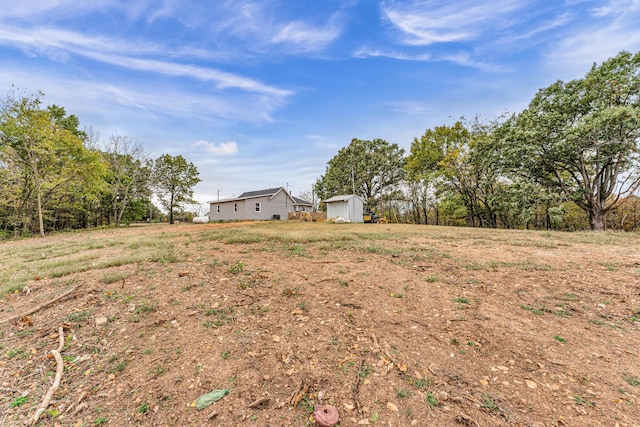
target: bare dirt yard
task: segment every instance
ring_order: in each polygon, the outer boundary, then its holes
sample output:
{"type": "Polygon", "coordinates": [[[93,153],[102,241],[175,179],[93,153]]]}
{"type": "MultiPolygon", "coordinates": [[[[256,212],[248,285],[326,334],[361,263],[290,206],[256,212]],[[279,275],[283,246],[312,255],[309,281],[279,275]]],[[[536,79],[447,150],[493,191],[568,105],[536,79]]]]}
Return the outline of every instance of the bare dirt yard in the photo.
{"type": "Polygon", "coordinates": [[[348,224],[267,222],[259,223],[156,225],[71,233],[0,243],[0,426],[40,425],[45,426],[314,426],[313,409],[318,404],[336,406],[341,426],[640,426],[640,234],[535,232],[379,224],[348,224]],[[219,389],[218,401],[199,409],[193,406],[196,398],[219,389]]]}

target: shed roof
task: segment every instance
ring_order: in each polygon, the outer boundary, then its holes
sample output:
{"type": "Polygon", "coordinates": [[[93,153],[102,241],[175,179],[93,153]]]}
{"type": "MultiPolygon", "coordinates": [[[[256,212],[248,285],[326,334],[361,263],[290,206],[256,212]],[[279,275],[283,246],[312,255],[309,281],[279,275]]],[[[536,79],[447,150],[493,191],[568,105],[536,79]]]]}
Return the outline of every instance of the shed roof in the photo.
{"type": "Polygon", "coordinates": [[[352,194],[348,195],[340,195],[334,196],[328,199],[324,200],[324,203],[341,202],[342,202],[350,200],[354,198],[358,198],[360,201],[364,203],[364,201],[360,196],[352,194]]]}

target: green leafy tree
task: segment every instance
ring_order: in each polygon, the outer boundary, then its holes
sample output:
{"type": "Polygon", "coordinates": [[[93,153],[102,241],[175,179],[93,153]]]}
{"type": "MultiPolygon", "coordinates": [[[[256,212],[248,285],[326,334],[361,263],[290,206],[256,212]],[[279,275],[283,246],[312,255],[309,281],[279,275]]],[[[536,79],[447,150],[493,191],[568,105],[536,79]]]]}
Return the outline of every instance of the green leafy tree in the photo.
{"type": "Polygon", "coordinates": [[[187,161],[181,155],[175,156],[164,154],[155,160],[153,171],[153,180],[156,193],[162,205],[169,213],[169,220],[170,224],[174,224],[174,210],[178,207],[185,203],[196,203],[193,199],[193,188],[201,181],[198,176],[199,174],[196,167],[193,163],[187,161]]]}
{"type": "Polygon", "coordinates": [[[394,192],[404,177],[404,151],[396,144],[392,144],[382,139],[362,140],[354,138],[348,146],[343,148],[328,162],[325,174],[317,180],[315,188],[320,200],[326,199],[339,194],[349,194],[354,193],[364,198],[368,209],[373,209],[376,205],[381,203],[380,196],[394,192]]]}
{"type": "Polygon", "coordinates": [[[414,138],[406,163],[407,179],[410,191],[411,199],[417,210],[423,213],[418,216],[424,218],[425,223],[428,223],[428,212],[431,207],[435,212],[435,223],[440,224],[439,206],[443,193],[444,183],[443,178],[447,173],[451,174],[451,170],[447,171],[452,161],[469,142],[469,132],[460,120],[452,126],[437,126],[433,129],[427,129],[420,138],[414,138]],[[445,157],[450,160],[445,164],[445,157]]]}
{"type": "Polygon", "coordinates": [[[126,210],[130,207],[132,202],[136,201],[138,205],[143,200],[149,201],[151,193],[150,185],[151,169],[151,163],[147,158],[141,143],[132,140],[125,136],[113,135],[103,151],[103,155],[109,167],[107,180],[108,186],[108,198],[110,199],[112,222],[116,227],[120,225],[126,210]]]}
{"type": "Polygon", "coordinates": [[[605,226],[605,215],[616,208],[622,199],[634,193],[640,185],[638,142],[640,138],[640,53],[621,52],[617,56],[591,68],[584,78],[567,82],[559,81],[539,91],[526,109],[521,113],[512,117],[505,125],[507,129],[503,142],[503,153],[509,167],[525,179],[537,182],[552,192],[560,193],[569,201],[573,202],[587,213],[591,230],[603,230],[605,226]]]}
{"type": "Polygon", "coordinates": [[[10,95],[3,101],[0,119],[0,151],[5,167],[15,168],[10,174],[14,187],[19,176],[18,193],[14,198],[14,218],[17,218],[15,232],[18,226],[31,227],[31,218],[37,218],[37,230],[43,238],[45,234],[45,208],[68,200],[69,189],[81,182],[91,182],[100,175],[103,169],[95,152],[86,149],[83,144],[82,133],[77,129],[78,123],[76,116],[67,116],[63,107],[53,106],[42,108],[42,93],[25,96],[10,95]]]}

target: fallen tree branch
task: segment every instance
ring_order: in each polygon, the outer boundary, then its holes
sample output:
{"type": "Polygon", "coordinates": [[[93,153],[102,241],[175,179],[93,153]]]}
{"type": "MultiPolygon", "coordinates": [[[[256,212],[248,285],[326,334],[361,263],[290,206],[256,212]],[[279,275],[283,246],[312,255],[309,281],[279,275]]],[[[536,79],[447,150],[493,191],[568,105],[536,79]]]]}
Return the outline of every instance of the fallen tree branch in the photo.
{"type": "MultiPolygon", "coordinates": [[[[65,299],[73,296],[81,292],[81,285],[79,285],[74,288],[54,298],[23,313],[16,315],[0,320],[0,325],[7,323],[21,317],[27,316],[36,312],[42,309],[52,305],[65,299]]],[[[91,288],[86,291],[86,293],[95,291],[95,288],[91,288]]]]}
{"type": "Polygon", "coordinates": [[[57,366],[54,382],[47,392],[43,400],[38,407],[34,414],[31,425],[35,425],[44,411],[46,410],[54,394],[59,387],[61,381],[64,368],[63,360],[60,353],[64,345],[64,336],[63,327],[60,325],[58,334],[59,344],[58,349],[51,350],[51,353],[55,358],[57,366]]]}

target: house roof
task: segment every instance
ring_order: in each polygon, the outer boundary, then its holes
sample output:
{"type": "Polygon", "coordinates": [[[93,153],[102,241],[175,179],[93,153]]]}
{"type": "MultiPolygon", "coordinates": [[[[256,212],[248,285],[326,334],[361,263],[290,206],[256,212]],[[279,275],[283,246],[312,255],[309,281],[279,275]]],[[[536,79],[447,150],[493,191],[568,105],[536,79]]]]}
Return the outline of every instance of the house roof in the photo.
{"type": "Polygon", "coordinates": [[[296,204],[301,205],[305,205],[312,206],[312,203],[300,198],[293,196],[292,197],[296,204]]]}
{"type": "Polygon", "coordinates": [[[255,197],[260,196],[272,195],[277,193],[278,192],[284,188],[282,187],[275,187],[277,188],[273,188],[261,190],[245,192],[239,195],[238,199],[255,197]]]}
{"type": "Polygon", "coordinates": [[[252,198],[259,197],[270,196],[274,196],[281,191],[284,191],[294,202],[296,204],[306,205],[311,206],[311,203],[299,198],[292,196],[288,193],[284,187],[275,187],[277,188],[272,188],[260,190],[244,192],[237,197],[215,201],[208,202],[210,203],[222,203],[252,198]]]}

